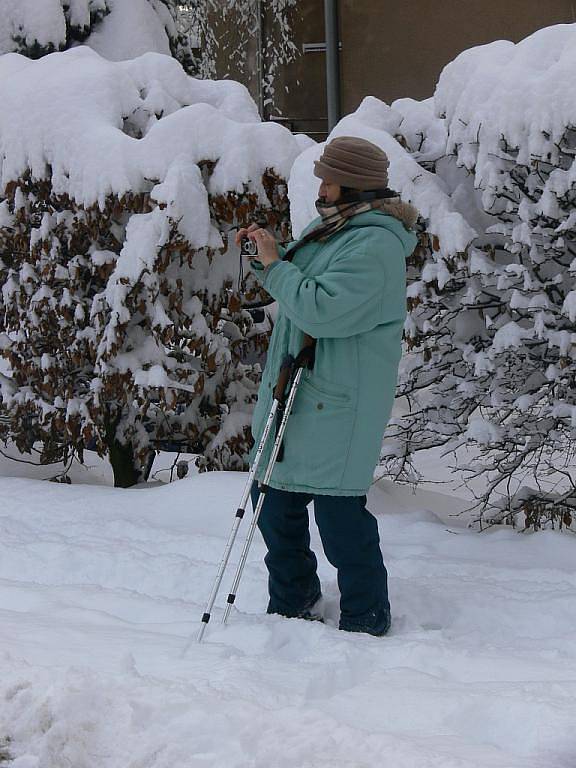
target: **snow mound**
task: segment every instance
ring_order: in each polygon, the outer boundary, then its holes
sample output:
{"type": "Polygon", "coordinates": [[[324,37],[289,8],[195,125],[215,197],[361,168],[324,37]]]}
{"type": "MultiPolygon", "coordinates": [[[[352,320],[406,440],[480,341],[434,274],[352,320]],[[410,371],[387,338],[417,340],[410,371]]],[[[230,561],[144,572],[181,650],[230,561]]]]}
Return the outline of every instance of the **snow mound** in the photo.
{"type": "Polygon", "coordinates": [[[372,487],[368,506],[377,517],[387,565],[394,619],[390,634],[384,639],[337,631],[339,593],[335,573],[323,555],[316,526],[310,530],[324,590],[325,624],[268,616],[264,545],[258,534],[250,551],[235,607],[227,626],[219,623],[240,547],[236,548],[203,643],[193,642],[247,476],[242,473],[206,473],[167,485],[125,491],[86,485],[67,486],[1,477],[0,560],[0,755],[5,748],[18,768],[326,768],[568,768],[574,754],[576,643],[573,631],[576,613],[573,597],[576,576],[572,541],[556,532],[528,538],[500,528],[479,537],[456,519],[445,522],[431,510],[457,511],[457,499],[437,493],[418,493],[386,483],[372,487]]]}
{"type": "Polygon", "coordinates": [[[164,180],[171,164],[180,156],[186,156],[190,162],[210,161],[216,165],[207,186],[210,195],[242,190],[247,178],[251,189],[265,199],[261,179],[266,168],[287,179],[293,162],[301,148],[289,131],[274,123],[261,123],[256,108],[246,89],[236,83],[198,81],[186,75],[175,59],[151,52],[129,62],[109,62],[87,47],[82,46],[33,61],[14,53],[0,58],[0,152],[2,157],[0,189],[29,171],[35,179],[51,179],[54,193],[67,196],[85,207],[97,201],[102,206],[107,195],[135,194],[148,188],[148,180],[164,180]]]}
{"type": "Polygon", "coordinates": [[[173,6],[165,0],[0,0],[0,53],[18,52],[35,58],[82,44],[88,45],[104,57],[114,61],[134,58],[150,51],[169,55],[173,53],[189,58],[190,51],[178,33],[173,6]]]}
{"type": "Polygon", "coordinates": [[[14,35],[23,36],[25,45],[30,48],[36,41],[42,48],[52,46],[56,49],[64,45],[66,41],[66,20],[60,0],[0,0],[0,52],[15,50],[14,35]]]}
{"type": "Polygon", "coordinates": [[[499,155],[501,138],[505,138],[519,163],[528,164],[537,156],[546,157],[554,163],[551,153],[564,134],[566,126],[576,124],[576,92],[566,84],[572,82],[576,65],[576,24],[552,26],[539,31],[517,44],[504,40],[466,50],[442,71],[434,97],[436,114],[445,119],[448,133],[447,152],[458,150],[459,161],[476,172],[476,185],[481,186],[490,185],[492,181],[489,171],[494,167],[494,154],[499,155]]]}
{"type": "MultiPolygon", "coordinates": [[[[156,3],[153,7],[149,0],[106,0],[110,11],[103,19],[86,40],[85,44],[105,58],[114,61],[136,58],[148,52],[154,52],[171,55],[170,41],[163,23],[159,16],[162,10],[162,3],[156,3]]],[[[175,24],[168,10],[164,5],[164,21],[169,25],[175,24]]]]}

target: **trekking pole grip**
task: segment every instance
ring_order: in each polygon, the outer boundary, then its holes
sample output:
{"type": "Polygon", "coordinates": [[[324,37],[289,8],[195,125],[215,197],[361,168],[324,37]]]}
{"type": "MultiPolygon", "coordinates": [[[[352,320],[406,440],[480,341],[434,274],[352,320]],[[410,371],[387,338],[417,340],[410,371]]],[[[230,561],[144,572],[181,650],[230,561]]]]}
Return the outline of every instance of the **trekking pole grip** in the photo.
{"type": "Polygon", "coordinates": [[[303,339],[303,344],[295,362],[295,368],[308,368],[309,370],[313,369],[315,362],[316,339],[305,333],[303,339]]]}
{"type": "Polygon", "coordinates": [[[294,359],[292,355],[286,355],[283,360],[273,394],[275,399],[282,403],[284,402],[289,383],[294,369],[294,359]]]}

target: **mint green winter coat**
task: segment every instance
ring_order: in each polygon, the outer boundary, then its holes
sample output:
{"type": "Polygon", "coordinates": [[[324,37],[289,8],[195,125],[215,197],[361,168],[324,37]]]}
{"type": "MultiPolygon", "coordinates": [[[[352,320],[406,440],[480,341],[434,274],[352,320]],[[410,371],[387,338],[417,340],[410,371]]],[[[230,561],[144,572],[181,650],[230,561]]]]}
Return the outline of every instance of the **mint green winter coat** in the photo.
{"type": "MultiPolygon", "coordinates": [[[[279,303],[279,311],[272,335],[252,422],[252,432],[255,442],[250,458],[251,463],[272,404],[272,393],[283,358],[288,353],[296,356],[303,344],[303,331],[317,339],[315,365],[312,371],[305,370],[285,432],[283,461],[276,464],[269,485],[278,489],[315,494],[364,496],[370,486],[379,456],[383,434],[394,402],[403,326],[406,313],[406,285],[405,262],[415,247],[417,238],[399,219],[375,210],[352,217],[344,228],[324,242],[311,242],[301,247],[290,261],[277,261],[264,270],[259,262],[253,263],[256,274],[266,290],[279,303]]],[[[257,474],[257,479],[262,480],[273,441],[270,437],[257,474]]],[[[308,226],[303,235],[321,222],[317,218],[308,226]]]]}

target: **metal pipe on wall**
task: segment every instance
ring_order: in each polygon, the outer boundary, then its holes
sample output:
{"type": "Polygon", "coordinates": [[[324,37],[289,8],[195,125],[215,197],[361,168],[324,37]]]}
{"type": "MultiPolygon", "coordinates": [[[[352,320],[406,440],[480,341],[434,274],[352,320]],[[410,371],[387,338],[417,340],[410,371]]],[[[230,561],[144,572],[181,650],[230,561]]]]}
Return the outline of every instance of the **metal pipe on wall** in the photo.
{"type": "Polygon", "coordinates": [[[338,4],[338,0],[325,0],[324,4],[325,14],[326,60],[326,74],[328,117],[328,128],[330,132],[340,119],[340,82],[338,4]]]}

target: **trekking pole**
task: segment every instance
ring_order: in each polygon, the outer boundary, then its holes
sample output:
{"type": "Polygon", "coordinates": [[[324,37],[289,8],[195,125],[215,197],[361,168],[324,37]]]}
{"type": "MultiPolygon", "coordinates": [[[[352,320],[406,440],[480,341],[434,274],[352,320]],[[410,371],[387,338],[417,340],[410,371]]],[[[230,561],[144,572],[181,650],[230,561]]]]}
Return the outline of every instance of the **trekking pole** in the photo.
{"type": "Polygon", "coordinates": [[[235,518],[218,572],[203,615],[201,624],[196,641],[201,642],[205,629],[211,618],[211,612],[219,590],[235,541],[239,527],[245,513],[246,504],[250,495],[250,491],[267,441],[279,408],[285,396],[286,387],[289,382],[295,359],[291,356],[287,356],[283,361],[278,380],[274,392],[274,397],[271,409],[266,422],[244,490],[240,504],[236,512],[235,518]]]}
{"type": "Polygon", "coordinates": [[[237,592],[249,551],[256,529],[258,521],[268,488],[268,484],[278,455],[288,420],[302,375],[304,367],[312,369],[314,364],[314,357],[316,340],[305,334],[303,346],[298,356],[294,362],[293,368],[296,372],[292,381],[289,394],[287,399],[279,428],[277,432],[271,455],[266,470],[263,481],[259,486],[260,492],[239,562],[231,590],[227,599],[227,603],[221,623],[226,623],[236,598],[237,592]]]}

